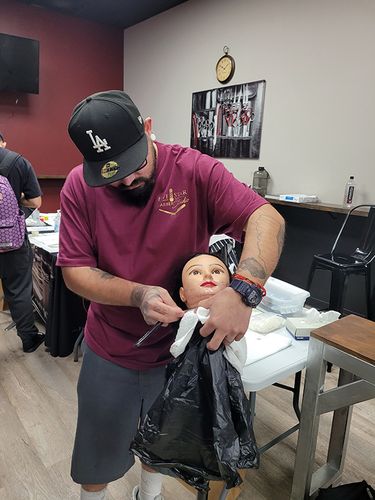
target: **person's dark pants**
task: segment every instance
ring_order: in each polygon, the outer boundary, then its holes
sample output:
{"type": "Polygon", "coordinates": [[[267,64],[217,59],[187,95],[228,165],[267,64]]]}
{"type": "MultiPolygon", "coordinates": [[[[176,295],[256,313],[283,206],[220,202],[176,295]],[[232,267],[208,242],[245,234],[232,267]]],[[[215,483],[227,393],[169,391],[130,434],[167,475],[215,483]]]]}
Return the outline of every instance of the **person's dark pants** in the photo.
{"type": "Polygon", "coordinates": [[[10,252],[0,253],[0,273],[5,299],[8,304],[12,319],[16,323],[17,334],[23,342],[27,341],[39,332],[35,324],[32,300],[32,275],[33,253],[28,239],[26,238],[21,248],[10,252]]]}

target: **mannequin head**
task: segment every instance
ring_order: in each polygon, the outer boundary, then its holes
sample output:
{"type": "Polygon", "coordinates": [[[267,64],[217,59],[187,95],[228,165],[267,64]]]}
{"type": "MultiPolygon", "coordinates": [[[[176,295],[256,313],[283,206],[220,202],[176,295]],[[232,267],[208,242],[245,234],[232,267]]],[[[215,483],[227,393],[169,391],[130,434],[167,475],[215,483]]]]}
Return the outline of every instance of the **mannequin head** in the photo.
{"type": "Polygon", "coordinates": [[[192,309],[198,306],[199,302],[210,297],[229,285],[230,281],[230,272],[225,263],[218,257],[214,255],[201,253],[194,256],[187,261],[182,269],[181,280],[182,284],[179,290],[179,297],[188,309],[192,309]]]}

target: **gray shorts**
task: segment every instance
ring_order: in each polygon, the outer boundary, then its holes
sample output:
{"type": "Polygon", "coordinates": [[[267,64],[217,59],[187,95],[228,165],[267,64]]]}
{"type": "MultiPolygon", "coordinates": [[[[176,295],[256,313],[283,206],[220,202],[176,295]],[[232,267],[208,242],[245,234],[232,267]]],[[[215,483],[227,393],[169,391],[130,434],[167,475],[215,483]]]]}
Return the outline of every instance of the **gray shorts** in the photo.
{"type": "Polygon", "coordinates": [[[123,476],[134,464],[133,454],[129,451],[129,447],[136,433],[140,420],[146,413],[164,386],[166,367],[159,367],[145,371],[130,370],[112,363],[96,355],[85,343],[83,347],[84,354],[78,384],[78,420],[72,460],[71,476],[74,482],[81,484],[99,484],[111,482],[123,476]]]}

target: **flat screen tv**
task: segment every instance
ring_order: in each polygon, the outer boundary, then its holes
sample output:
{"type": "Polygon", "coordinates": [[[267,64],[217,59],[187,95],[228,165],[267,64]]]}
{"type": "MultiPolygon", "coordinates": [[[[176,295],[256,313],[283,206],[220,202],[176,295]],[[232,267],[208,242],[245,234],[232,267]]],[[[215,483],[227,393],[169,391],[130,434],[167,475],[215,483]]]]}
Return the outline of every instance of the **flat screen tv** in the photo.
{"type": "Polygon", "coordinates": [[[0,91],[16,91],[37,94],[39,93],[39,41],[27,38],[0,33],[0,91]]]}

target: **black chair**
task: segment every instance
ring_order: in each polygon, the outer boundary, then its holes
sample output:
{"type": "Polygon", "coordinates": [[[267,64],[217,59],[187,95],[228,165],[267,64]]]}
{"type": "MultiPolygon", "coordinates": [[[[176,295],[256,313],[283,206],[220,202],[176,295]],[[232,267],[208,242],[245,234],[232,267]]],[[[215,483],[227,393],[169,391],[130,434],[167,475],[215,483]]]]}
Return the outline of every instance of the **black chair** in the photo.
{"type": "Polygon", "coordinates": [[[319,269],[330,271],[332,273],[329,302],[329,309],[337,311],[343,315],[345,294],[349,276],[355,274],[365,276],[367,315],[368,319],[372,316],[371,297],[371,263],[375,257],[374,246],[375,248],[375,205],[369,204],[363,204],[354,207],[348,212],[331,250],[329,254],[319,254],[314,256],[308,279],[307,290],[310,290],[315,271],[319,269]],[[352,214],[359,209],[364,209],[368,209],[368,213],[365,226],[359,243],[357,247],[353,252],[341,253],[338,249],[340,243],[340,239],[349,220],[358,217],[352,214]]]}

